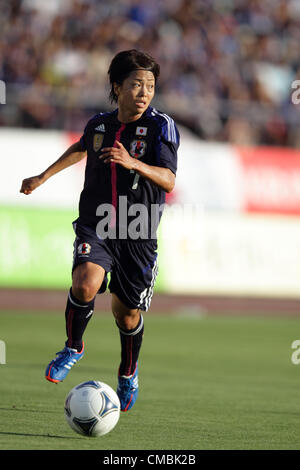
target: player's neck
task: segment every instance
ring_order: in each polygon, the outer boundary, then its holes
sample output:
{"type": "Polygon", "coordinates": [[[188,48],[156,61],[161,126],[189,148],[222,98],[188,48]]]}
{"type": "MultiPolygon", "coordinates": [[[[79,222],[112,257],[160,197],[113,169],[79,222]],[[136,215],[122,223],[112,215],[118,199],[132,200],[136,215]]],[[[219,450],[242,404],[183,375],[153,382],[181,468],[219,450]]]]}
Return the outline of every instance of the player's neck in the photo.
{"type": "Polygon", "coordinates": [[[117,116],[119,121],[124,124],[136,121],[136,120],[140,119],[144,112],[144,111],[138,114],[131,114],[130,111],[118,109],[118,114],[117,116]]]}

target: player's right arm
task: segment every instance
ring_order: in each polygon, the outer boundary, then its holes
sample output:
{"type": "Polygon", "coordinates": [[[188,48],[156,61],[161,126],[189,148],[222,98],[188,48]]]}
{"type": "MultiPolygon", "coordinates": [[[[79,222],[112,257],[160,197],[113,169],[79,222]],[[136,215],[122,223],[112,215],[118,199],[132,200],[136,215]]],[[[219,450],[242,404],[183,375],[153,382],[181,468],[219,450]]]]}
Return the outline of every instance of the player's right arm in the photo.
{"type": "Polygon", "coordinates": [[[39,175],[24,179],[21,187],[20,192],[28,195],[39,186],[52,176],[66,168],[78,162],[83,159],[86,155],[86,150],[82,151],[82,146],[80,140],[70,146],[59,159],[50,166],[43,172],[39,175]]]}

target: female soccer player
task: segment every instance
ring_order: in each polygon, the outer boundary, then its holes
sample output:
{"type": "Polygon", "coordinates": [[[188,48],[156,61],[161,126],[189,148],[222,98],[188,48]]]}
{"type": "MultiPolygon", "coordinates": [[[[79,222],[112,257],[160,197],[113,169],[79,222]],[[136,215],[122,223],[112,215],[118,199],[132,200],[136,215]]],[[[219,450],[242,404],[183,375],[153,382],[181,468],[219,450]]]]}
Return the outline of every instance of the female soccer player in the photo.
{"type": "Polygon", "coordinates": [[[73,224],[75,234],[72,285],[68,294],[65,315],[67,340],[65,346],[47,366],[45,374],[48,381],[56,383],[63,381],[72,367],[84,354],[83,334],[93,313],[96,294],[106,291],[108,272],[110,276],[109,289],[112,295],[112,312],[120,333],[121,349],[121,362],[119,367],[117,392],[123,412],[129,410],[136,401],[138,393],[138,358],[144,331],[144,324],[141,312],[149,309],[157,271],[157,246],[156,233],[165,200],[165,193],[173,191],[177,166],[177,151],[179,144],[179,134],[174,122],[169,116],[158,111],[149,105],[153,99],[160,68],[152,57],[135,49],[118,53],[112,60],[108,72],[111,87],[110,98],[118,107],[112,112],[100,113],[89,120],[79,141],[69,147],[59,159],[41,174],[24,180],[20,192],[28,195],[50,177],[87,156],[84,187],[80,197],[78,218],[73,224]]]}

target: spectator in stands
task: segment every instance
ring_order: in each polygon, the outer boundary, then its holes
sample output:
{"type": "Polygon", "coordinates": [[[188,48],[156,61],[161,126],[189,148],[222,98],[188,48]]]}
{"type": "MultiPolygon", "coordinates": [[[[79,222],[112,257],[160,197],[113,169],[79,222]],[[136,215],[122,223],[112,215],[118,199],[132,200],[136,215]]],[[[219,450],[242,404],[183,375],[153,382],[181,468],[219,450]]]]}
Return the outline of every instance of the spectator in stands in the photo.
{"type": "Polygon", "coordinates": [[[300,3],[296,0],[231,0],[221,2],[214,0],[119,0],[110,3],[103,0],[73,0],[42,2],[35,0],[15,0],[0,3],[0,77],[7,85],[7,105],[0,108],[0,125],[79,130],[93,110],[110,108],[106,98],[106,72],[110,56],[120,50],[137,47],[149,52],[164,66],[155,104],[173,115],[177,121],[188,126],[205,140],[229,141],[243,145],[260,144],[297,146],[299,141],[298,132],[300,116],[298,108],[290,101],[292,80],[299,78],[300,62],[300,3]]]}

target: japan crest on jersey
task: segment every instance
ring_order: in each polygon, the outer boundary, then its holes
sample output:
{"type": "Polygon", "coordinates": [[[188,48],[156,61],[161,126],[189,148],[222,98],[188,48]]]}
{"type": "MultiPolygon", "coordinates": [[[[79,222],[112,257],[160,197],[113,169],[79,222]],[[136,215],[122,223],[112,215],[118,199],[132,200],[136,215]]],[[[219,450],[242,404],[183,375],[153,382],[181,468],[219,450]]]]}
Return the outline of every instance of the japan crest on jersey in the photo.
{"type": "Polygon", "coordinates": [[[83,243],[79,245],[77,250],[78,252],[78,254],[84,255],[88,255],[91,251],[91,245],[88,243],[83,243]]]}
{"type": "Polygon", "coordinates": [[[139,158],[143,156],[144,155],[146,150],[147,144],[145,141],[146,140],[138,139],[133,141],[132,141],[130,145],[130,155],[135,158],[139,158]]]}

